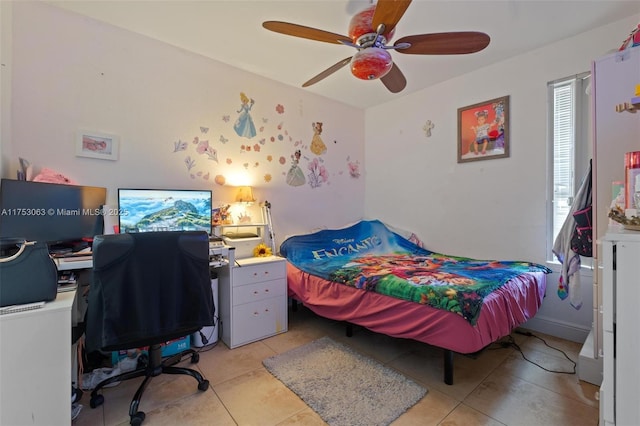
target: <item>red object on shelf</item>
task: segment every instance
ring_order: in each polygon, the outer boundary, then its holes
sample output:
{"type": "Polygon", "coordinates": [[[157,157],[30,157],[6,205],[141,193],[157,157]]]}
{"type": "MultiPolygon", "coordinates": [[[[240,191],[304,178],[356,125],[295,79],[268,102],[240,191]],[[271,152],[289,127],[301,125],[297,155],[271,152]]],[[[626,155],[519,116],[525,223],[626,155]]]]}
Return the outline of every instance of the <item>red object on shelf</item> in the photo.
{"type": "Polygon", "coordinates": [[[627,209],[636,208],[633,204],[633,197],[635,190],[635,177],[640,174],[640,151],[634,151],[625,153],[625,208],[627,209]]]}

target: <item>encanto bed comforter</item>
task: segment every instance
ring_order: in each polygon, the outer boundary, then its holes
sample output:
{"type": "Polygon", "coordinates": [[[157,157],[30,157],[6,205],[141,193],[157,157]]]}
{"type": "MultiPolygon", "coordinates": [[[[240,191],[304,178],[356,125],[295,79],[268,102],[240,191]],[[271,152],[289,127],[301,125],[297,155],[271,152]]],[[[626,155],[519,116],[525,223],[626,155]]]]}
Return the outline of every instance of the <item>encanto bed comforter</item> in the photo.
{"type": "Polygon", "coordinates": [[[551,272],[548,268],[534,263],[517,261],[478,260],[436,253],[422,248],[387,228],[381,221],[360,221],[348,228],[319,231],[315,233],[290,237],[281,244],[280,252],[296,269],[331,282],[423,305],[457,314],[466,320],[471,326],[475,326],[482,311],[485,299],[511,281],[517,281],[526,276],[537,277],[551,272]]]}

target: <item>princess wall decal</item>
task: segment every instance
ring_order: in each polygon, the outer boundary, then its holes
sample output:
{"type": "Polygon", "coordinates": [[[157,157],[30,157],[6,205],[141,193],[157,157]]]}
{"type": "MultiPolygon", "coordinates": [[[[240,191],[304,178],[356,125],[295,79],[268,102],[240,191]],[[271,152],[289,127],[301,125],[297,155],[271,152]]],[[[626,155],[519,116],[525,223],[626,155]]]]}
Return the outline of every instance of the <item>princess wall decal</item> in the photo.
{"type": "Polygon", "coordinates": [[[256,129],[254,124],[250,112],[255,102],[252,98],[250,98],[243,92],[240,93],[241,105],[238,111],[239,115],[234,125],[234,129],[239,136],[248,138],[252,138],[256,136],[256,129]]]}

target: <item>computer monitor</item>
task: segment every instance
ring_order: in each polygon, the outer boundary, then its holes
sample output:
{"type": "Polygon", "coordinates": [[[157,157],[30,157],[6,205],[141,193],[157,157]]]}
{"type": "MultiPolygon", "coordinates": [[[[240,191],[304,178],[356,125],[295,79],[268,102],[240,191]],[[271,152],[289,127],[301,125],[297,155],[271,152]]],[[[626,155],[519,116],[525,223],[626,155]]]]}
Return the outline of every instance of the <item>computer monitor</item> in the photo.
{"type": "Polygon", "coordinates": [[[50,247],[57,245],[81,246],[80,241],[89,242],[95,235],[103,232],[100,225],[103,223],[101,209],[106,202],[106,188],[98,187],[49,183],[6,179],[0,181],[0,237],[25,239],[29,241],[39,241],[47,243],[50,247]]]}
{"type": "Polygon", "coordinates": [[[174,231],[203,230],[211,234],[212,190],[174,189],[151,189],[119,188],[118,193],[119,229],[121,233],[160,231],[174,231]]]}

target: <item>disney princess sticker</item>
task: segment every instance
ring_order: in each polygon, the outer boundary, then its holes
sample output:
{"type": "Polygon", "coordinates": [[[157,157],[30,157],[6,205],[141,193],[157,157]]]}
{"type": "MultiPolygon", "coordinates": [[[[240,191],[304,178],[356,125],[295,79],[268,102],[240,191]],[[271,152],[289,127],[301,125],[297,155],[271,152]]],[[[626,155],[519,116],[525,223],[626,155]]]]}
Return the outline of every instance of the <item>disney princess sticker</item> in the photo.
{"type": "Polygon", "coordinates": [[[237,135],[241,137],[252,138],[256,136],[256,129],[252,118],[250,112],[255,102],[252,98],[250,98],[242,91],[240,95],[241,102],[240,109],[236,111],[239,115],[234,125],[234,130],[236,131],[237,135]]]}
{"type": "Polygon", "coordinates": [[[509,96],[505,96],[458,109],[458,163],[508,157],[509,155],[509,96]]]}
{"type": "Polygon", "coordinates": [[[119,138],[115,135],[92,131],[82,130],[77,131],[76,146],[76,156],[94,158],[106,160],[118,160],[119,142],[119,138]]]}
{"type": "Polygon", "coordinates": [[[286,183],[291,186],[300,186],[305,184],[305,177],[303,172],[299,165],[301,154],[301,150],[296,150],[294,154],[291,155],[292,162],[289,170],[286,177],[286,183]]]}
{"type": "Polygon", "coordinates": [[[326,154],[327,148],[321,137],[323,124],[322,122],[312,122],[313,135],[310,150],[317,155],[321,155],[326,154]]]}

